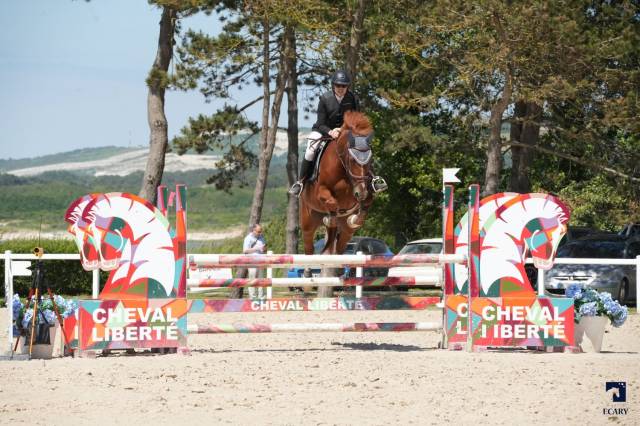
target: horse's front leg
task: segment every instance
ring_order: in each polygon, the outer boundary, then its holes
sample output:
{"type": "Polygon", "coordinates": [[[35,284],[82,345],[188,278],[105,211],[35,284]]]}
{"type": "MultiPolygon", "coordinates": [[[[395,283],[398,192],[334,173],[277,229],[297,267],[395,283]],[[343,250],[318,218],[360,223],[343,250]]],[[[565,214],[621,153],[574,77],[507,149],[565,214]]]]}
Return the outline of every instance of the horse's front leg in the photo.
{"type": "Polygon", "coordinates": [[[338,202],[331,191],[325,186],[320,186],[318,192],[318,199],[324,208],[325,211],[330,214],[323,217],[323,224],[328,228],[335,228],[336,224],[336,219],[338,207],[338,202]]]}
{"type": "Polygon", "coordinates": [[[318,198],[319,200],[328,212],[336,213],[338,209],[338,203],[336,199],[331,192],[326,186],[322,185],[318,189],[318,198]]]}
{"type": "Polygon", "coordinates": [[[370,196],[364,202],[360,204],[359,210],[354,214],[350,215],[347,219],[346,223],[353,231],[363,226],[368,213],[369,208],[372,203],[374,197],[370,196]]]}

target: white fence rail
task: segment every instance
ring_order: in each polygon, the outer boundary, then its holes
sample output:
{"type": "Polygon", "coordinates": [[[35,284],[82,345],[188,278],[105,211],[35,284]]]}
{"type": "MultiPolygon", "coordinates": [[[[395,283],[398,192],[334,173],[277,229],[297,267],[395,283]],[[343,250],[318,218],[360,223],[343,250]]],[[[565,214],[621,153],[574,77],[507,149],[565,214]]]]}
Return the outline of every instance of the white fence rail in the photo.
{"type": "MultiPolygon", "coordinates": [[[[586,264],[609,265],[625,265],[636,266],[636,300],[640,291],[640,255],[633,259],[618,259],[570,258],[556,258],[553,264],[586,264]]],[[[20,254],[9,251],[5,251],[0,257],[4,260],[10,259],[12,261],[37,260],[38,258],[32,254],[20,254]]],[[[80,260],[80,254],[44,254],[41,260],[80,260]]],[[[97,298],[100,290],[99,271],[96,270],[92,272],[92,298],[97,298]]],[[[12,262],[5,262],[5,292],[14,275],[12,273],[12,262]]],[[[544,295],[544,270],[538,270],[538,291],[540,295],[544,295]]],[[[267,277],[272,277],[272,269],[268,267],[267,277]]],[[[361,275],[361,268],[357,268],[357,276],[361,275]]],[[[531,258],[527,258],[526,263],[533,263],[531,258]]]]}

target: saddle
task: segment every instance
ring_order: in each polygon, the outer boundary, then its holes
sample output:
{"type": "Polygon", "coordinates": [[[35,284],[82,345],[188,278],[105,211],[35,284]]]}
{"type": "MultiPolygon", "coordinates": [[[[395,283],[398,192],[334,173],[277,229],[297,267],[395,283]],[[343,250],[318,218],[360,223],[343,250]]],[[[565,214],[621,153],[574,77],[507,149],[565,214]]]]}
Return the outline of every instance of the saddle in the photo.
{"type": "Polygon", "coordinates": [[[334,139],[322,138],[317,141],[318,144],[320,144],[316,152],[317,152],[314,160],[313,171],[310,177],[307,182],[310,183],[315,182],[319,176],[319,170],[321,159],[327,147],[334,139]]]}

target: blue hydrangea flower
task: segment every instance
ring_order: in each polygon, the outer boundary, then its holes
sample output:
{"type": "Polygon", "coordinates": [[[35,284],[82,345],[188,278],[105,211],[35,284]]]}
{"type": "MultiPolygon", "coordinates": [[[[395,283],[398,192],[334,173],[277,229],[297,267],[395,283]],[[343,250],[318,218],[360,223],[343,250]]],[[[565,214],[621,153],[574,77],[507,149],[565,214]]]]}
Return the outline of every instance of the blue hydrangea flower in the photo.
{"type": "Polygon", "coordinates": [[[593,289],[589,288],[583,292],[582,299],[583,301],[588,303],[590,302],[594,302],[598,300],[598,292],[593,289]]]}
{"type": "MultiPolygon", "coordinates": [[[[43,311],[42,311],[47,323],[53,325],[56,323],[56,319],[57,319],[54,311],[48,309],[43,311]]],[[[40,323],[44,323],[44,319],[43,321],[42,318],[38,318],[40,319],[40,323]]]]}
{"type": "Polygon", "coordinates": [[[589,302],[580,306],[579,311],[581,315],[586,316],[596,316],[597,314],[597,303],[595,302],[589,302]]]}
{"type": "Polygon", "coordinates": [[[25,311],[24,314],[22,321],[22,327],[25,328],[31,327],[30,326],[31,321],[33,314],[33,309],[29,309],[25,311]]]}
{"type": "Polygon", "coordinates": [[[75,300],[71,299],[65,302],[64,309],[64,313],[62,314],[63,318],[66,318],[70,316],[74,315],[78,308],[77,302],[75,300]]]}
{"type": "Polygon", "coordinates": [[[615,301],[611,300],[603,304],[604,308],[606,311],[607,315],[611,315],[618,311],[620,309],[620,305],[615,301]]]}
{"type": "Polygon", "coordinates": [[[566,288],[565,293],[566,297],[571,298],[573,298],[577,300],[581,299],[583,289],[581,285],[577,284],[571,284],[566,288]]]}
{"type": "Polygon", "coordinates": [[[59,306],[64,306],[66,303],[66,301],[63,297],[58,295],[54,295],[54,299],[55,303],[59,306]]]}
{"type": "Polygon", "coordinates": [[[13,316],[14,319],[18,318],[19,315],[24,306],[20,299],[18,294],[14,294],[12,302],[12,306],[13,316]]]}
{"type": "Polygon", "coordinates": [[[602,292],[598,294],[600,302],[606,307],[608,305],[612,305],[610,304],[615,303],[610,293],[606,292],[602,292]]]}
{"type": "Polygon", "coordinates": [[[614,327],[619,327],[623,325],[627,318],[628,314],[628,308],[625,306],[621,306],[619,311],[615,314],[612,320],[612,323],[614,327]]]}

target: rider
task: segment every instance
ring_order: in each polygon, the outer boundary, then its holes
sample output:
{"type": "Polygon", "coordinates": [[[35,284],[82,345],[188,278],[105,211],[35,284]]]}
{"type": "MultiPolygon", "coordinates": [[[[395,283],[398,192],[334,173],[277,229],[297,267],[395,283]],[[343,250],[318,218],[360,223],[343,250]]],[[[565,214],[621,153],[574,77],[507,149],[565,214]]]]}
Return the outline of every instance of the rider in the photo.
{"type": "MultiPolygon", "coordinates": [[[[324,137],[330,137],[335,139],[339,136],[341,128],[343,124],[344,112],[351,110],[359,111],[359,101],[356,95],[348,89],[352,81],[347,72],[343,70],[336,70],[331,79],[332,85],[332,91],[325,92],[320,98],[317,111],[317,122],[313,125],[312,130],[307,139],[307,147],[300,168],[299,180],[293,184],[288,193],[299,197],[302,191],[304,182],[311,174],[313,162],[319,145],[319,140],[324,137]]],[[[386,185],[378,184],[379,180],[374,180],[372,184],[375,193],[386,189],[386,185]]]]}

